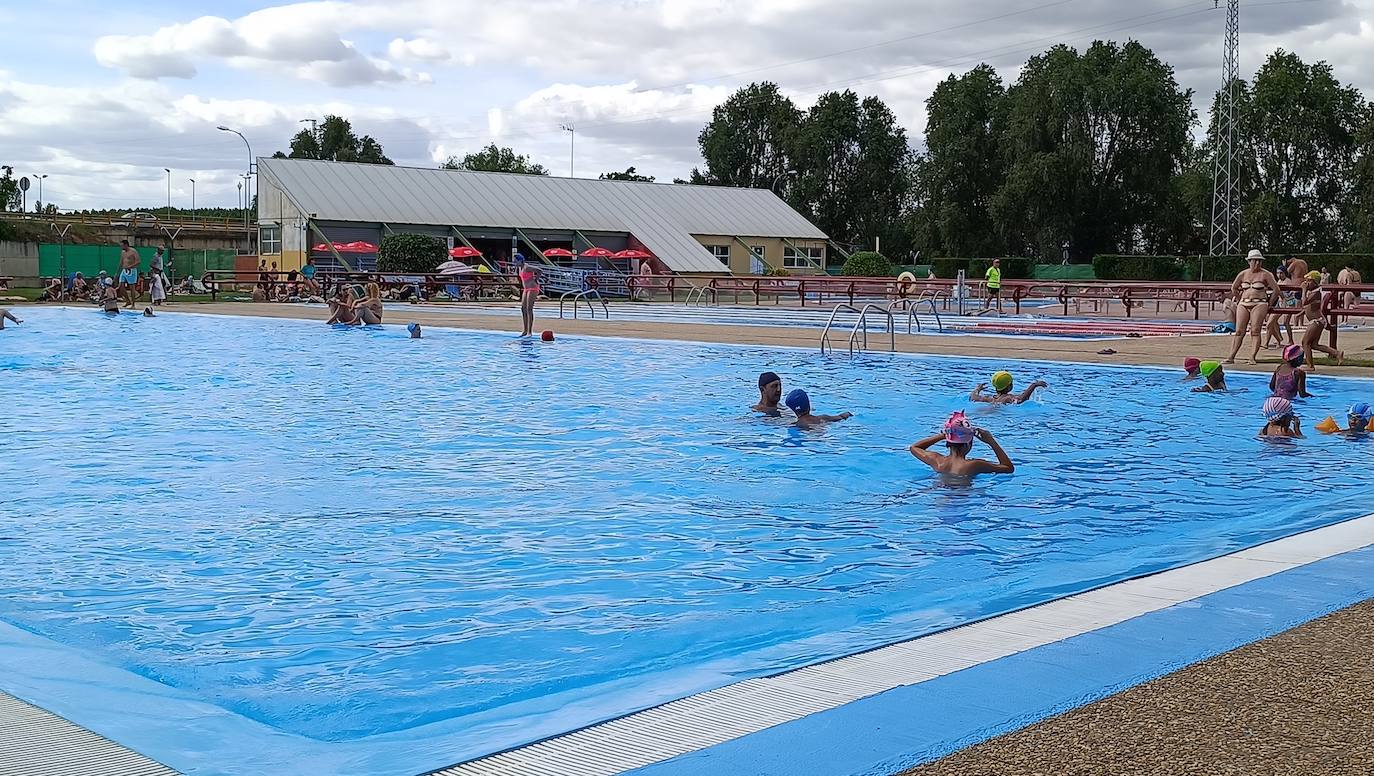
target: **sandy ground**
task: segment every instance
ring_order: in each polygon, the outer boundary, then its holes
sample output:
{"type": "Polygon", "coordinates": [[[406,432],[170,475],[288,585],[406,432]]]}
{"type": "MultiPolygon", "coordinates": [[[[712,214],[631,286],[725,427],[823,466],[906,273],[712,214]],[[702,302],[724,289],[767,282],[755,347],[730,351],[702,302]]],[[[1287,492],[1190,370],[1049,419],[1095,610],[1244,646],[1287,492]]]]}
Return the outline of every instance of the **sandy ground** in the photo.
{"type": "MultiPolygon", "coordinates": [[[[904,352],[1121,364],[1180,366],[1185,356],[1222,359],[1228,355],[1231,338],[1223,335],[1203,335],[1086,341],[1067,339],[1033,339],[1022,336],[897,335],[896,349],[904,352]],[[1098,351],[1109,348],[1118,353],[1102,356],[1098,351]]],[[[567,334],[734,343],[819,348],[820,332],[814,328],[737,326],[625,321],[615,319],[615,304],[611,308],[611,319],[579,320],[550,318],[548,303],[544,303],[536,321],[536,331],[548,329],[567,334]]],[[[398,324],[415,320],[425,326],[518,331],[518,318],[427,309],[417,305],[402,316],[389,310],[390,320],[398,324]]],[[[322,321],[328,316],[323,309],[282,303],[231,303],[171,305],[166,309],[219,314],[318,319],[322,321]]],[[[1341,347],[1354,357],[1374,360],[1374,351],[1363,350],[1374,346],[1374,326],[1363,326],[1356,330],[1341,332],[1341,347]]],[[[1374,369],[1363,367],[1334,367],[1319,358],[1316,372],[1357,376],[1374,376],[1374,369]]],[[[1261,351],[1258,368],[1240,363],[1227,369],[1271,372],[1278,359],[1277,351],[1261,351]]],[[[879,344],[870,334],[870,345],[879,344]]]]}
{"type": "Polygon", "coordinates": [[[1374,770],[1374,605],[1371,600],[1279,635],[1227,653],[1073,711],[967,749],[907,772],[904,776],[1114,776],[1196,774],[1211,776],[1366,776],[1374,770]]]}

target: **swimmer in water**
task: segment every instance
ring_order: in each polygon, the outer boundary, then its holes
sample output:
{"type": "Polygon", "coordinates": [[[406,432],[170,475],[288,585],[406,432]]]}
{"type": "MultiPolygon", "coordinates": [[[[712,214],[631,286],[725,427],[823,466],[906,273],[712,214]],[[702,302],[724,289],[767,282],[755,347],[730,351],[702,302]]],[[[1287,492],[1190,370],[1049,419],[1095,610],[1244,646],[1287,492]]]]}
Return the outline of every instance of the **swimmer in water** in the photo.
{"type": "Polygon", "coordinates": [[[407,323],[407,330],[409,333],[411,339],[418,339],[422,338],[422,329],[420,324],[415,322],[407,323]]]}
{"type": "Polygon", "coordinates": [[[978,384],[968,397],[971,401],[996,404],[1009,404],[1018,405],[1030,399],[1037,389],[1049,387],[1044,380],[1036,380],[1018,394],[1011,393],[1014,381],[1012,375],[1006,371],[999,371],[991,376],[991,384],[995,394],[985,394],[988,384],[978,384]]]}
{"type": "Polygon", "coordinates": [[[1189,381],[1201,377],[1200,367],[1201,363],[1200,359],[1193,357],[1184,358],[1183,366],[1186,373],[1182,381],[1189,381]]]}
{"type": "Polygon", "coordinates": [[[1279,396],[1270,396],[1265,402],[1262,409],[1267,423],[1259,432],[1259,437],[1298,438],[1304,438],[1300,424],[1300,418],[1295,414],[1291,401],[1279,396]]]}
{"type": "Polygon", "coordinates": [[[1360,434],[1370,432],[1371,419],[1374,419],[1374,410],[1369,403],[1359,402],[1350,407],[1347,414],[1348,426],[1337,433],[1360,434]]]}
{"type": "Polygon", "coordinates": [[[989,431],[973,427],[961,410],[952,414],[941,432],[935,434],[914,444],[909,448],[911,453],[934,470],[944,475],[959,477],[971,477],[978,474],[993,473],[1009,474],[1014,472],[1015,466],[1008,455],[989,431]],[[997,458],[996,462],[968,457],[976,437],[990,447],[997,458]],[[930,451],[930,447],[941,441],[945,442],[949,452],[945,454],[930,451]]]}
{"type": "Polygon", "coordinates": [[[22,323],[22,320],[13,315],[7,308],[0,308],[0,330],[5,329],[5,321],[11,321],[17,324],[22,323]]]}
{"type": "Polygon", "coordinates": [[[795,425],[800,428],[807,428],[822,427],[830,423],[846,420],[852,417],[852,413],[844,412],[838,415],[830,415],[812,414],[809,398],[806,392],[800,389],[795,389],[786,396],[785,405],[794,412],[796,416],[795,425]]]}
{"type": "Polygon", "coordinates": [[[103,311],[108,314],[120,314],[120,304],[118,294],[111,278],[105,279],[105,287],[103,291],[102,298],[103,311]]]}
{"type": "Polygon", "coordinates": [[[1193,389],[1193,392],[1220,392],[1228,390],[1225,380],[1224,368],[1219,361],[1210,360],[1201,362],[1199,369],[1200,373],[1206,380],[1206,384],[1193,389]]]}
{"type": "Polygon", "coordinates": [[[142,316],[148,318],[155,317],[154,313],[150,307],[145,307],[144,311],[142,312],[142,316]]]}
{"type": "Polygon", "coordinates": [[[771,371],[760,374],[758,378],[758,386],[760,397],[758,403],[752,406],[751,410],[775,417],[781,415],[779,404],[782,399],[782,382],[780,376],[771,371]]]}
{"type": "Polygon", "coordinates": [[[1302,347],[1297,345],[1289,345],[1283,349],[1282,357],[1283,361],[1276,369],[1271,378],[1270,388],[1273,395],[1291,401],[1296,398],[1310,398],[1314,396],[1306,391],[1306,372],[1301,368],[1305,355],[1302,347]]]}

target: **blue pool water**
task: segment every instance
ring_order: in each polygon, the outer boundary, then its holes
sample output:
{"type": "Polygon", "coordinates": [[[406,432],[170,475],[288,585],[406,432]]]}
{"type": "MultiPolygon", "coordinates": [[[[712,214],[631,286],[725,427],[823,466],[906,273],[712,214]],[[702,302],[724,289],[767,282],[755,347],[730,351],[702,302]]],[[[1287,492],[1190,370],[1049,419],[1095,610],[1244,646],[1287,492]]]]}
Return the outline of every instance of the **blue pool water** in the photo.
{"type": "MultiPolygon", "coordinates": [[[[1290,444],[1257,441],[1264,379],[1233,375],[1234,395],[1193,395],[1174,371],[873,355],[823,358],[811,351],[584,338],[532,344],[504,335],[430,329],[415,342],[399,327],[341,330],[314,323],[174,314],[109,318],[88,309],[34,309],[0,335],[0,394],[6,397],[0,496],[0,620],[287,733],[326,742],[350,742],[436,725],[456,730],[466,757],[720,685],[867,648],[1370,512],[1370,442],[1319,436],[1290,444]],[[998,367],[1052,384],[1033,405],[972,411],[1018,460],[1017,474],[954,487],[935,480],[905,449],[967,403],[967,390],[998,367]],[[816,433],[750,415],[756,373],[767,368],[810,390],[818,411],[853,410],[855,419],[816,433]]],[[[1369,382],[1313,377],[1303,410],[1308,425],[1374,392],[1369,382]]]]}

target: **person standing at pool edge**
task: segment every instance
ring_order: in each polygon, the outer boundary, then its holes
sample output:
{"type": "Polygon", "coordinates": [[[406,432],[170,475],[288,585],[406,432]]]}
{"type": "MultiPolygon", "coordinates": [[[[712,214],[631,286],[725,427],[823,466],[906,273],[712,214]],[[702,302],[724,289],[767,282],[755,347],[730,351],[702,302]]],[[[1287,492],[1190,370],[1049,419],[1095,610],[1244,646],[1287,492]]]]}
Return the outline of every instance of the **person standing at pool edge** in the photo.
{"type": "Polygon", "coordinates": [[[1274,275],[1261,266],[1265,256],[1258,250],[1250,250],[1247,256],[1248,267],[1237,274],[1233,282],[1232,295],[1237,302],[1233,345],[1230,355],[1224,363],[1233,364],[1247,334],[1251,336],[1253,343],[1253,352],[1247,363],[1256,365],[1261,343],[1261,335],[1264,330],[1271,303],[1278,295],[1279,287],[1274,275]]]}
{"type": "Polygon", "coordinates": [[[957,411],[950,416],[942,431],[912,445],[909,449],[911,454],[940,474],[959,477],[971,477],[978,474],[991,473],[1012,474],[1015,470],[1015,464],[989,431],[972,426],[962,411],[957,411]],[[981,459],[967,458],[976,437],[989,446],[997,458],[996,463],[981,459]],[[934,452],[928,448],[943,440],[949,451],[947,455],[934,452]]]}
{"type": "Polygon", "coordinates": [[[13,315],[7,308],[0,308],[0,330],[4,329],[6,320],[12,321],[17,324],[21,324],[22,320],[13,315]]]}
{"type": "Polygon", "coordinates": [[[852,413],[846,412],[836,415],[812,414],[809,397],[805,391],[800,389],[795,389],[786,396],[785,405],[794,412],[796,416],[795,425],[800,428],[809,428],[820,427],[830,423],[846,420],[852,417],[852,413]]]}
{"type": "Polygon", "coordinates": [[[1315,271],[1310,271],[1303,277],[1300,304],[1307,326],[1302,338],[1302,348],[1305,352],[1308,369],[1315,370],[1313,352],[1322,352],[1336,359],[1337,365],[1343,364],[1344,353],[1333,348],[1320,344],[1320,338],[1326,328],[1326,321],[1322,314],[1323,292],[1320,286],[1323,275],[1315,271]]]}
{"type": "Polygon", "coordinates": [[[536,271],[529,267],[524,256],[517,251],[512,259],[518,274],[521,290],[521,311],[523,328],[521,336],[531,336],[534,324],[534,311],[536,299],[542,290],[538,281],[536,271]]]}
{"type": "Polygon", "coordinates": [[[137,252],[131,247],[130,242],[126,239],[120,241],[121,248],[120,257],[119,292],[126,295],[126,307],[135,308],[138,291],[137,287],[139,276],[138,268],[141,260],[137,252]]]}
{"type": "Polygon", "coordinates": [[[1000,259],[994,258],[992,264],[987,270],[985,274],[987,293],[984,309],[989,309],[995,298],[999,315],[1003,313],[1002,302],[1000,297],[1001,279],[1000,259]]]}
{"type": "Polygon", "coordinates": [[[770,416],[780,416],[779,404],[782,398],[782,382],[780,376],[771,371],[760,374],[758,380],[758,387],[760,395],[759,402],[750,409],[770,416]]]}

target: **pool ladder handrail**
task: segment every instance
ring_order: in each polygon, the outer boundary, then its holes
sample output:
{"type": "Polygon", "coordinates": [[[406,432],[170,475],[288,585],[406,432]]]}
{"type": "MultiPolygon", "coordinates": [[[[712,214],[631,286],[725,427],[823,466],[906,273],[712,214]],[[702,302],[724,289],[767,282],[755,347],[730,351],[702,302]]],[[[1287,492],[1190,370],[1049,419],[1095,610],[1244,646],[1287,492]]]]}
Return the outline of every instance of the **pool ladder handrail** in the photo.
{"type": "Polygon", "coordinates": [[[559,318],[564,319],[564,304],[571,299],[573,306],[573,319],[578,319],[578,301],[585,301],[588,307],[590,316],[594,321],[596,317],[595,310],[590,298],[593,294],[603,306],[603,317],[609,320],[609,307],[604,297],[595,289],[586,289],[566,292],[559,297],[559,318]]]}
{"type": "Polygon", "coordinates": [[[888,306],[888,310],[892,312],[901,311],[906,312],[907,318],[909,335],[913,333],[913,322],[916,334],[922,333],[922,325],[917,312],[918,306],[923,302],[929,305],[937,324],[937,331],[943,334],[943,324],[935,300],[939,298],[940,292],[936,292],[930,296],[926,296],[927,292],[923,292],[917,299],[904,299],[895,301],[888,306]]]}
{"type": "Polygon", "coordinates": [[[853,312],[859,316],[848,340],[850,356],[853,357],[855,346],[862,331],[862,337],[861,351],[868,349],[866,317],[870,310],[876,311],[887,317],[887,332],[890,338],[890,351],[895,352],[895,319],[891,312],[875,304],[866,304],[861,309],[847,303],[839,303],[834,308],[823,330],[820,340],[820,346],[822,354],[827,353],[827,345],[832,353],[834,348],[829,339],[829,334],[839,313],[843,311],[853,312]]]}
{"type": "Polygon", "coordinates": [[[696,306],[703,307],[708,306],[705,300],[707,295],[710,294],[712,298],[711,306],[718,306],[718,298],[716,290],[709,286],[697,286],[693,285],[688,293],[683,306],[696,306]]]}

